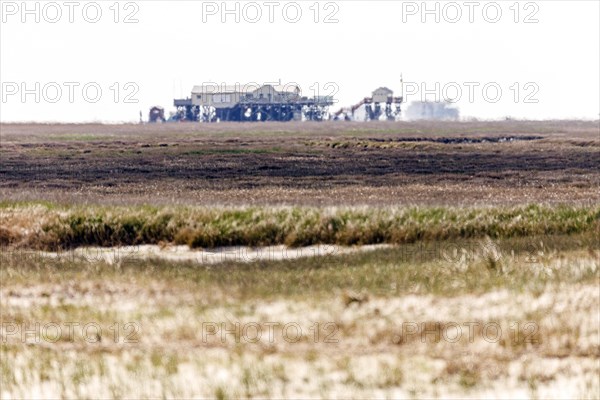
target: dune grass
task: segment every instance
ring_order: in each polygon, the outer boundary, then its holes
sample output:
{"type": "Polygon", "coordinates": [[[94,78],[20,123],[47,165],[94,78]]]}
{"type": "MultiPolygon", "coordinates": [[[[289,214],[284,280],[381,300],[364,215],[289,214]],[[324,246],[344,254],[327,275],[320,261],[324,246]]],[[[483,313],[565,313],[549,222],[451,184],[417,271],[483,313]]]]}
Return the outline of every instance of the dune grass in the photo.
{"type": "Polygon", "coordinates": [[[44,249],[61,249],[82,246],[117,246],[167,243],[186,244],[194,248],[211,248],[223,246],[261,246],[274,245],[303,246],[319,244],[353,245],[414,243],[420,241],[477,238],[502,239],[535,235],[574,234],[597,231],[600,225],[600,206],[586,207],[559,206],[553,207],[533,205],[517,207],[478,208],[427,207],[329,207],[325,208],[305,207],[245,207],[233,208],[132,206],[128,207],[86,206],[62,206],[45,203],[34,204],[4,203],[0,205],[0,245],[44,249]]]}

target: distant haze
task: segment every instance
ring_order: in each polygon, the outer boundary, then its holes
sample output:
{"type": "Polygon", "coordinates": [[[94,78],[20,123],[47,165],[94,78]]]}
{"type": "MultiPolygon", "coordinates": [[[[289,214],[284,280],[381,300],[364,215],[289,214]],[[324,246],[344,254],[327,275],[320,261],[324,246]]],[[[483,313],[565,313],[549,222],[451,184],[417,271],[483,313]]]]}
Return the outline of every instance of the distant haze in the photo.
{"type": "MultiPolygon", "coordinates": [[[[520,1],[518,11],[510,8],[514,2],[498,2],[502,17],[495,23],[487,22],[480,11],[490,2],[482,2],[475,10],[472,23],[468,21],[467,10],[460,1],[462,17],[457,23],[448,22],[454,15],[446,2],[438,2],[440,22],[435,22],[435,15],[425,15],[426,23],[421,22],[421,11],[407,6],[420,6],[423,2],[360,1],[320,2],[317,16],[312,2],[297,2],[303,14],[296,24],[284,20],[280,11],[274,12],[274,23],[269,23],[262,1],[262,19],[255,23],[234,21],[236,15],[225,15],[226,22],[222,23],[220,10],[207,9],[207,2],[177,1],[139,1],[129,10],[122,1],[118,16],[110,9],[112,2],[101,2],[102,18],[95,24],[81,18],[81,7],[75,11],[73,24],[68,22],[65,9],[60,21],[51,24],[43,18],[54,18],[48,9],[37,24],[32,15],[24,22],[3,0],[3,21],[0,34],[0,66],[2,86],[0,121],[113,122],[138,122],[140,110],[145,120],[151,106],[160,105],[168,112],[173,110],[173,99],[189,96],[192,86],[206,82],[229,83],[298,82],[305,96],[334,94],[338,102],[329,111],[355,104],[381,86],[389,87],[398,95],[404,93],[408,103],[446,96],[455,101],[462,118],[501,119],[508,117],[520,119],[598,119],[600,107],[600,56],[599,1],[538,1],[529,9],[520,1]],[[30,92],[22,102],[21,83],[29,90],[39,91],[39,104],[30,92]],[[93,97],[98,87],[103,92],[96,103],[88,101],[84,96],[93,97]],[[128,16],[138,23],[123,23],[128,16]],[[338,20],[338,23],[325,23],[325,19],[338,20]],[[70,102],[69,89],[75,90],[70,102]]],[[[292,2],[281,2],[278,11],[292,2]]],[[[433,10],[436,2],[426,2],[433,10]]],[[[235,2],[227,2],[234,11],[235,2]]]]}

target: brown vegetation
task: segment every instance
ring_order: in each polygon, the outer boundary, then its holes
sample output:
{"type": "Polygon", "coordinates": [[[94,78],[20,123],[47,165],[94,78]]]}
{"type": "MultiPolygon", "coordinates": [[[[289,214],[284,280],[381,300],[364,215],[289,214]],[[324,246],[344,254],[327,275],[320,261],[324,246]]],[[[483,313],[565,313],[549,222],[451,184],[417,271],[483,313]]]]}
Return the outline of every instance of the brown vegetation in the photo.
{"type": "Polygon", "coordinates": [[[416,123],[230,124],[181,124],[109,126],[95,125],[2,125],[0,180],[4,200],[48,200],[66,203],[119,203],[233,205],[263,204],[314,205],[386,205],[391,204],[472,205],[547,203],[596,204],[599,199],[600,171],[598,125],[593,122],[504,122],[441,123],[416,123]]]}

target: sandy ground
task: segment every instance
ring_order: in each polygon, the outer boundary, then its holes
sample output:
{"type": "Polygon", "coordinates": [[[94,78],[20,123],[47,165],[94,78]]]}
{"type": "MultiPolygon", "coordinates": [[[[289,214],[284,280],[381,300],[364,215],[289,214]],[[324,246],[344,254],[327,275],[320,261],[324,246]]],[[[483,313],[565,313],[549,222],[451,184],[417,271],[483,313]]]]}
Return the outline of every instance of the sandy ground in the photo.
{"type": "Polygon", "coordinates": [[[68,259],[81,259],[88,262],[103,261],[111,265],[134,259],[138,260],[159,259],[178,262],[189,261],[202,265],[213,264],[229,261],[247,263],[259,261],[292,260],[307,257],[323,257],[360,252],[373,251],[379,249],[392,247],[392,245],[383,244],[379,245],[353,246],[320,245],[291,248],[283,245],[262,247],[247,247],[243,246],[227,247],[218,247],[210,250],[194,249],[184,245],[143,245],[116,247],[81,247],[74,250],[59,252],[36,252],[36,254],[51,260],[68,259]]]}

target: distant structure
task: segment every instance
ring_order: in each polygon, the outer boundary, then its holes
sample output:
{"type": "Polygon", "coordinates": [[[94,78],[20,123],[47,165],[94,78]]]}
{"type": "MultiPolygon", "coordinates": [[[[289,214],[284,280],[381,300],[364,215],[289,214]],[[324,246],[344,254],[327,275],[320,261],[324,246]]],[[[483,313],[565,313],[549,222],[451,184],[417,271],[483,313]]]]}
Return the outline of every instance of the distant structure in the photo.
{"type": "Polygon", "coordinates": [[[399,116],[401,112],[401,105],[403,101],[403,97],[394,97],[392,90],[386,87],[381,87],[374,90],[371,97],[365,97],[358,103],[348,108],[342,108],[333,114],[333,119],[338,120],[342,119],[347,120],[356,120],[357,110],[364,106],[364,121],[375,120],[380,120],[383,118],[390,121],[396,120],[399,116]]]}
{"type": "Polygon", "coordinates": [[[448,120],[455,121],[459,119],[459,110],[450,106],[450,103],[444,102],[415,101],[411,103],[406,110],[405,114],[405,118],[409,120],[448,120]]]}
{"type": "Polygon", "coordinates": [[[319,96],[310,98],[301,96],[300,89],[297,85],[266,85],[224,86],[211,85],[199,86],[194,86],[191,92],[191,97],[184,99],[174,99],[174,105],[178,110],[171,120],[182,121],[217,122],[222,121],[275,121],[310,120],[320,121],[328,117],[328,107],[333,104],[333,97],[319,96]]]}
{"type": "MultiPolygon", "coordinates": [[[[164,113],[164,108],[157,106],[155,106],[150,109],[148,121],[151,123],[165,122],[166,121],[164,113]]],[[[141,111],[140,113],[140,122],[141,120],[141,111]]]]}

